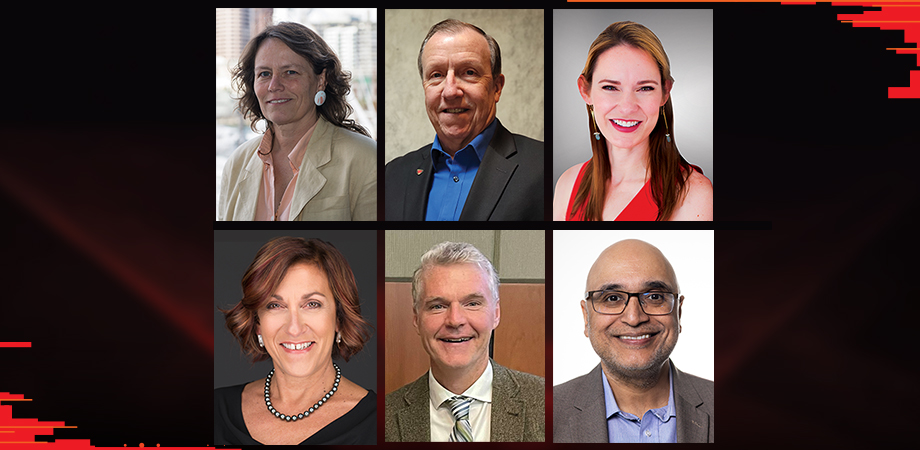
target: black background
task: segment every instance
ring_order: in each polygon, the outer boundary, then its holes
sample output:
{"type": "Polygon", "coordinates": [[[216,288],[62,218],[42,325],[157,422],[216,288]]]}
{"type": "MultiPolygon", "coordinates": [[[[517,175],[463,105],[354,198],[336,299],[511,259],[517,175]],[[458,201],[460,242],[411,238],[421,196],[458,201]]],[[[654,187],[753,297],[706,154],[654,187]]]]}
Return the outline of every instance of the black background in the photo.
{"type": "MultiPolygon", "coordinates": [[[[212,441],[212,348],[200,337],[212,333],[214,201],[211,58],[214,24],[210,9],[184,8],[92,11],[66,7],[49,16],[10,12],[17,25],[4,29],[0,177],[2,248],[0,341],[32,341],[30,349],[0,349],[0,390],[23,394],[33,402],[14,402],[14,417],[66,422],[79,428],[58,430],[56,438],[90,439],[95,446],[206,446],[212,441]]],[[[771,445],[794,442],[846,446],[910,440],[911,414],[917,401],[914,338],[917,239],[913,220],[918,216],[918,99],[887,99],[887,86],[906,86],[917,57],[883,50],[903,46],[903,33],[840,24],[835,15],[860,11],[853,7],[718,3],[691,5],[715,9],[715,163],[721,173],[714,201],[716,240],[716,369],[720,444],[771,445]]],[[[546,230],[573,226],[545,223],[546,230]]],[[[381,68],[384,56],[382,39],[378,44],[381,68]]],[[[378,238],[379,268],[384,253],[378,238]]],[[[456,228],[492,226],[457,224],[456,228]]]]}

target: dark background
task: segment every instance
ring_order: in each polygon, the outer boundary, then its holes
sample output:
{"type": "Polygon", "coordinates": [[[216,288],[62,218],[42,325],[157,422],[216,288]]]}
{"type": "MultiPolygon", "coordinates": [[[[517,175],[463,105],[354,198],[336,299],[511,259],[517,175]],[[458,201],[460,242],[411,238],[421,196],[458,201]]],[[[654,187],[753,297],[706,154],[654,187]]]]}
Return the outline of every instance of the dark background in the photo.
{"type": "MultiPolygon", "coordinates": [[[[49,15],[11,11],[17,25],[4,28],[3,96],[0,171],[0,205],[3,257],[0,341],[30,341],[32,349],[0,349],[0,390],[23,394],[33,402],[14,402],[14,416],[66,422],[80,428],[57,430],[56,438],[91,439],[93,445],[206,446],[212,441],[213,301],[214,210],[211,63],[213,20],[210,9],[172,8],[119,13],[66,7],[49,15]]],[[[887,86],[906,86],[917,57],[883,50],[903,46],[903,33],[839,24],[835,15],[859,11],[852,7],[719,3],[705,6],[715,9],[715,161],[721,174],[715,196],[716,262],[716,373],[721,445],[803,443],[858,446],[908,441],[917,394],[913,364],[917,240],[914,223],[919,211],[916,177],[920,139],[917,99],[887,99],[887,86]]],[[[382,239],[378,239],[378,267],[382,267],[382,239]]],[[[546,229],[572,227],[565,224],[546,224],[546,229]]]]}

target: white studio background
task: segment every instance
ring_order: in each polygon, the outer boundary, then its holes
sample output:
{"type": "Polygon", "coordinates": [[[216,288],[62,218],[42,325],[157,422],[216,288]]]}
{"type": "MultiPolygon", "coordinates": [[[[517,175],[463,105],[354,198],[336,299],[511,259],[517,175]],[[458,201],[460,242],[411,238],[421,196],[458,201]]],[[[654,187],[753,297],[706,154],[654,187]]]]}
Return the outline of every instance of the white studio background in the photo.
{"type": "Polygon", "coordinates": [[[584,322],[580,306],[589,270],[601,252],[610,245],[624,239],[640,239],[657,247],[673,265],[684,301],[681,318],[682,331],[671,358],[681,371],[714,381],[714,232],[710,230],[667,230],[621,231],[555,230],[553,234],[552,314],[553,384],[557,385],[587,373],[599,363],[600,359],[594,351],[589,340],[584,334],[584,322]]]}

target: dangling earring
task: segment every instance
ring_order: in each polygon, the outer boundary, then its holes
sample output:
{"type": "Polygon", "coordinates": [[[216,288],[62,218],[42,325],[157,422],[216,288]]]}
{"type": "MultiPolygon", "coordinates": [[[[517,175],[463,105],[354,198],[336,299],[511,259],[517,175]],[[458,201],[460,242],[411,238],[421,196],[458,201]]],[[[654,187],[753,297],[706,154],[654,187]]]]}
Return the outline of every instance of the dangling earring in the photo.
{"type": "Polygon", "coordinates": [[[323,91],[325,90],[321,90],[316,93],[314,98],[314,102],[316,106],[320,106],[325,102],[326,98],[326,93],[323,91]]]}
{"type": "Polygon", "coordinates": [[[593,134],[595,139],[599,141],[601,137],[601,133],[599,132],[599,128],[597,125],[596,118],[594,114],[594,110],[593,105],[588,105],[592,108],[590,109],[595,131],[593,134]]]}
{"type": "Polygon", "coordinates": [[[336,344],[340,344],[341,342],[341,333],[339,332],[337,332],[337,335],[336,344]]]}
{"type": "Polygon", "coordinates": [[[664,122],[666,129],[666,139],[669,144],[671,142],[671,138],[669,132],[669,130],[666,119],[666,115],[662,106],[661,111],[662,117],[664,118],[664,122]]]}
{"type": "Polygon", "coordinates": [[[259,345],[260,347],[264,347],[264,343],[261,334],[258,334],[257,336],[259,345]]]}

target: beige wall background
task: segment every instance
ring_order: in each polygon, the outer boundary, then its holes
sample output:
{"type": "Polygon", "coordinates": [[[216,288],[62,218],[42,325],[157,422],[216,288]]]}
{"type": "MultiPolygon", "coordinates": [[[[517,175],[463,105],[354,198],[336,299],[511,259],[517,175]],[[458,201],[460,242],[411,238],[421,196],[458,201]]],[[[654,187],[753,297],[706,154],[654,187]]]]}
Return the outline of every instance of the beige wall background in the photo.
{"type": "Polygon", "coordinates": [[[385,276],[388,281],[410,281],[414,271],[418,266],[422,255],[436,244],[446,241],[465,242],[472,244],[490,260],[497,271],[503,284],[507,281],[545,283],[545,231],[537,230],[387,230],[385,234],[385,257],[386,261],[385,276]]]}
{"type": "Polygon", "coordinates": [[[544,141],[544,38],[545,16],[543,10],[388,10],[384,13],[385,62],[384,75],[384,128],[385,158],[386,162],[433,142],[435,134],[425,110],[423,89],[417,67],[418,51],[430,27],[444,19],[452,18],[474,24],[496,39],[502,51],[502,71],[505,76],[505,84],[501,98],[497,106],[497,116],[511,132],[544,141]]]}
{"type": "Polygon", "coordinates": [[[386,231],[386,272],[384,317],[385,335],[385,395],[417,379],[429,369],[429,359],[422,347],[412,319],[411,277],[422,254],[435,244],[448,240],[470,242],[493,262],[501,280],[500,291],[501,322],[494,332],[493,345],[493,358],[497,363],[513,369],[545,377],[546,370],[545,269],[545,232],[541,230],[534,231],[467,230],[463,231],[386,231]]]}

